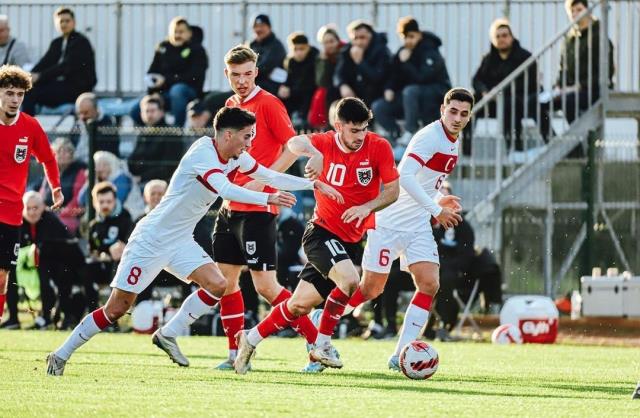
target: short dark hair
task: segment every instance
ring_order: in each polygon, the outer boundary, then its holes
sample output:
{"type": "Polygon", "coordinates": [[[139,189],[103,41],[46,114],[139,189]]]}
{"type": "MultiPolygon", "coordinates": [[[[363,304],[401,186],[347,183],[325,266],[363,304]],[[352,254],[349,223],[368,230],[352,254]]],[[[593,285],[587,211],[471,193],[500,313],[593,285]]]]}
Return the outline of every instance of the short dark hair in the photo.
{"type": "Polygon", "coordinates": [[[585,8],[589,8],[588,1],[589,0],[568,0],[565,2],[569,9],[575,5],[578,4],[582,4],[585,8]]]}
{"type": "Polygon", "coordinates": [[[114,197],[117,196],[117,187],[112,183],[108,181],[103,181],[94,185],[91,194],[93,199],[97,198],[98,195],[104,194],[109,192],[113,193],[114,197]]]}
{"type": "Polygon", "coordinates": [[[292,44],[293,45],[308,45],[309,43],[308,37],[302,32],[292,32],[288,37],[288,43],[292,44]]]}
{"type": "Polygon", "coordinates": [[[411,32],[420,32],[419,24],[416,19],[411,16],[407,16],[399,19],[397,25],[397,32],[405,36],[411,32]]]}
{"type": "Polygon", "coordinates": [[[348,34],[352,34],[356,31],[361,29],[365,29],[372,34],[374,34],[374,29],[373,25],[365,20],[361,19],[360,19],[353,21],[348,24],[347,29],[348,34]]]}
{"type": "Polygon", "coordinates": [[[370,121],[373,117],[371,110],[367,106],[360,98],[348,97],[340,100],[336,107],[336,117],[343,123],[348,123],[361,124],[370,121]]]}
{"type": "Polygon", "coordinates": [[[71,18],[75,20],[75,15],[73,11],[70,7],[65,6],[61,6],[54,12],[54,16],[58,17],[59,16],[63,14],[68,14],[72,17],[71,18]]]}
{"type": "Polygon", "coordinates": [[[151,94],[143,97],[140,102],[140,106],[142,107],[143,105],[152,104],[156,104],[160,110],[164,111],[165,109],[165,104],[164,100],[161,95],[155,94],[151,94]]]}
{"type": "Polygon", "coordinates": [[[249,47],[244,45],[237,45],[232,48],[226,53],[224,58],[225,64],[229,65],[232,64],[236,65],[243,64],[247,62],[252,62],[257,63],[258,57],[259,55],[249,47]]]}
{"type": "Polygon", "coordinates": [[[2,65],[0,68],[0,88],[7,88],[11,87],[21,89],[28,91],[32,88],[32,83],[30,74],[19,67],[14,65],[2,65]]]}
{"type": "Polygon", "coordinates": [[[471,103],[470,110],[472,110],[475,104],[475,100],[473,94],[469,90],[460,87],[456,87],[449,90],[445,95],[443,102],[445,106],[449,104],[454,100],[471,103]]]}
{"type": "Polygon", "coordinates": [[[256,123],[256,118],[254,114],[238,107],[228,107],[224,106],[216,114],[213,121],[213,126],[216,132],[216,136],[224,130],[232,129],[235,130],[241,130],[256,123]]]}

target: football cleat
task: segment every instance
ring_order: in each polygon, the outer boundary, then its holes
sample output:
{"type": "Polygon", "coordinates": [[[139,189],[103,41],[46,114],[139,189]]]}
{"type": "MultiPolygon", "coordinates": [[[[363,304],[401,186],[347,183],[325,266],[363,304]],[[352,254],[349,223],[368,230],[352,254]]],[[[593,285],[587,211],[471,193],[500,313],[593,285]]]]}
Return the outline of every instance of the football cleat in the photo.
{"type": "Polygon", "coordinates": [[[54,376],[62,376],[64,372],[65,364],[66,366],[66,361],[59,357],[53,352],[48,355],[46,360],[47,362],[47,375],[54,376]]]}
{"type": "Polygon", "coordinates": [[[328,342],[320,346],[316,345],[309,353],[309,357],[312,362],[319,362],[323,365],[327,367],[336,368],[342,368],[343,364],[341,360],[338,351],[332,346],[330,342],[328,342]]]}
{"type": "Polygon", "coordinates": [[[640,382],[639,382],[636,388],[633,393],[632,398],[633,399],[640,399],[640,382]]]}
{"type": "Polygon", "coordinates": [[[401,370],[399,362],[399,356],[397,355],[393,355],[389,358],[388,363],[388,367],[390,370],[400,372],[401,370]]]}
{"type": "Polygon", "coordinates": [[[320,373],[326,369],[326,366],[325,366],[319,362],[310,361],[301,371],[301,372],[306,373],[320,373]]]}
{"type": "Polygon", "coordinates": [[[234,368],[237,374],[246,374],[251,368],[250,361],[255,354],[255,347],[250,344],[247,339],[247,335],[248,331],[241,331],[236,334],[236,338],[238,342],[238,348],[236,360],[234,362],[234,368]]]}
{"type": "Polygon", "coordinates": [[[189,367],[189,361],[181,352],[175,338],[169,337],[164,336],[159,329],[153,334],[152,339],[153,344],[155,345],[166,353],[172,361],[182,367],[189,367]]]}

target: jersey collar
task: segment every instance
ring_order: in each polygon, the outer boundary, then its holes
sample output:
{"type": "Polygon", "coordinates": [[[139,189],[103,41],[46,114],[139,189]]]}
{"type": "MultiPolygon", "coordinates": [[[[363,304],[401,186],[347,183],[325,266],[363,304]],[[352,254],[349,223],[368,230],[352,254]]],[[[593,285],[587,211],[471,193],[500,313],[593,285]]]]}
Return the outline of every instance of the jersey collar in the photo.
{"type": "Polygon", "coordinates": [[[244,100],[238,97],[238,103],[243,104],[247,103],[248,102],[258,95],[262,89],[257,84],[255,87],[250,93],[244,100]]]}
{"type": "Polygon", "coordinates": [[[344,153],[354,153],[359,151],[364,145],[366,141],[366,136],[360,147],[356,150],[349,150],[345,148],[339,138],[339,134],[336,132],[334,135],[334,139],[339,149],[344,153]]]}
{"type": "Polygon", "coordinates": [[[21,111],[18,111],[15,117],[12,122],[8,124],[8,125],[4,123],[0,120],[0,125],[7,126],[12,126],[16,124],[20,116],[21,111]]]}
{"type": "Polygon", "coordinates": [[[440,123],[445,135],[450,142],[454,143],[456,142],[458,138],[456,137],[455,137],[448,132],[442,121],[443,120],[439,120],[440,123]]]}

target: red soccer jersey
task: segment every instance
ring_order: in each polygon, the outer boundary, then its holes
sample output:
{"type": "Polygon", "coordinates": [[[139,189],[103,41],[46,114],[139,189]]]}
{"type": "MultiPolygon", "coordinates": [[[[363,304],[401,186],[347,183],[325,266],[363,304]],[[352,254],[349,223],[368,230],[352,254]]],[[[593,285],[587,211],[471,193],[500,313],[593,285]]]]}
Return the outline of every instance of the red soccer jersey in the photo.
{"type": "Polygon", "coordinates": [[[22,212],[23,206],[22,197],[25,191],[28,175],[30,156],[35,156],[38,162],[44,165],[46,174],[52,189],[60,187],[59,173],[55,157],[44,131],[36,119],[20,111],[12,124],[6,126],[0,121],[0,222],[11,225],[18,226],[22,224],[22,212]]]}
{"type": "Polygon", "coordinates": [[[356,221],[345,223],[341,220],[342,215],[348,208],[364,204],[376,198],[380,192],[382,184],[391,182],[399,178],[390,144],[387,140],[373,133],[368,132],[360,149],[353,152],[346,152],[335,131],[329,131],[324,133],[310,135],[311,144],[324,155],[324,167],[320,179],[331,185],[341,193],[345,200],[345,204],[340,204],[322,194],[315,192],[316,204],[312,222],[330,231],[346,242],[353,243],[361,240],[366,230],[372,227],[373,213],[356,228],[356,221]]]}
{"type": "MultiPolygon", "coordinates": [[[[266,167],[270,167],[280,156],[284,145],[295,133],[285,107],[279,99],[263,89],[258,87],[241,103],[235,94],[227,100],[226,107],[238,107],[256,114],[256,134],[251,146],[247,151],[257,162],[266,167]]],[[[279,213],[277,207],[272,205],[262,206],[234,202],[230,202],[229,206],[231,210],[249,212],[269,212],[275,214],[279,213]]],[[[249,176],[238,173],[232,180],[234,184],[241,186],[252,180],[249,176]]],[[[270,187],[265,187],[264,192],[269,193],[277,191],[270,187]]]]}

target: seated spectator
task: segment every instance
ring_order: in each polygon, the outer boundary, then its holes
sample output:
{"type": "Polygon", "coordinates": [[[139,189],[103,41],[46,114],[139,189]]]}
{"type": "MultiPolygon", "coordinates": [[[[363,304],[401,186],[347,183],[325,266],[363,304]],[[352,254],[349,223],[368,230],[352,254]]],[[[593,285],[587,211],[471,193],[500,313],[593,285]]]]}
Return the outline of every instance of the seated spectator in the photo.
{"type": "Polygon", "coordinates": [[[10,29],[9,20],[7,15],[0,14],[0,66],[5,65],[16,65],[25,69],[30,69],[31,61],[26,44],[10,36],[10,29]]]}
{"type": "Polygon", "coordinates": [[[98,305],[98,293],[96,284],[106,284],[110,283],[120,260],[125,246],[133,227],[133,222],[129,213],[122,206],[116,197],[117,191],[115,186],[107,180],[96,184],[92,191],[92,200],[97,216],[89,223],[89,242],[90,260],[88,277],[93,281],[87,284],[85,289],[88,305],[90,311],[96,309],[98,305]]]}
{"type": "Polygon", "coordinates": [[[286,79],[286,73],[282,66],[286,55],[285,47],[272,31],[270,17],[261,13],[254,19],[253,26],[254,38],[249,45],[252,50],[260,55],[258,57],[257,66],[259,71],[256,80],[256,84],[274,95],[277,95],[279,87],[286,79]]]}
{"type": "Polygon", "coordinates": [[[289,53],[284,62],[284,66],[287,72],[287,80],[279,88],[278,93],[278,97],[283,100],[295,128],[300,129],[308,127],[307,118],[312,97],[316,88],[315,81],[315,70],[316,60],[319,54],[318,49],[310,45],[307,36],[300,32],[293,32],[288,38],[289,53]]]}
{"type": "Polygon", "coordinates": [[[213,118],[216,113],[223,107],[224,107],[227,99],[235,93],[232,91],[213,91],[206,94],[202,100],[197,99],[189,103],[187,110],[189,121],[189,126],[194,129],[212,128],[213,118]]]}
{"type": "Polygon", "coordinates": [[[135,222],[137,223],[159,204],[162,198],[166,192],[168,185],[166,181],[158,179],[151,180],[145,185],[143,193],[143,197],[145,205],[144,214],[137,218],[135,222]]]}
{"type": "Polygon", "coordinates": [[[318,89],[323,89],[325,97],[322,104],[325,105],[319,110],[323,113],[320,116],[323,122],[315,123],[310,119],[310,123],[319,127],[327,126],[328,122],[328,110],[332,103],[340,99],[340,94],[339,90],[333,83],[333,79],[336,66],[340,51],[344,47],[345,43],[340,38],[336,29],[329,25],[325,25],[319,29],[317,36],[317,40],[322,46],[322,50],[316,61],[315,75],[316,79],[315,81],[318,89]]]}
{"type": "MultiPolygon", "coordinates": [[[[107,181],[111,182],[117,189],[116,197],[123,206],[132,190],[133,183],[132,179],[124,169],[120,160],[113,154],[107,151],[98,151],[93,155],[96,178],[96,183],[107,181]]],[[[88,181],[80,192],[79,199],[79,204],[83,207],[87,207],[88,181]]]]}
{"type": "MultiPolygon", "coordinates": [[[[65,137],[59,137],[53,142],[52,147],[56,155],[56,158],[60,173],[61,186],[64,199],[63,205],[58,215],[60,219],[66,226],[69,232],[72,236],[76,236],[81,217],[84,213],[84,208],[78,204],[79,194],[87,179],[87,168],[84,163],[75,159],[75,149],[70,139],[65,137]]],[[[45,205],[50,206],[53,204],[50,187],[46,179],[42,184],[40,191],[45,200],[45,205]]]]}
{"type": "Polygon", "coordinates": [[[183,152],[182,139],[180,135],[168,136],[165,131],[168,126],[165,120],[164,103],[161,97],[156,95],[147,95],[141,101],[141,116],[145,126],[137,139],[135,147],[128,161],[129,172],[137,177],[138,182],[142,187],[151,179],[161,179],[168,182],[178,164],[183,152]]]}
{"type": "Polygon", "coordinates": [[[375,32],[372,25],[362,20],[357,20],[348,24],[347,31],[351,42],[345,46],[339,55],[334,75],[334,85],[339,88],[341,97],[360,97],[369,107],[378,98],[382,96],[384,84],[387,80],[391,55],[387,45],[387,34],[375,32]]]}
{"type": "MultiPolygon", "coordinates": [[[[185,17],[174,17],[169,24],[168,38],[157,45],[153,59],[146,76],[149,94],[158,93],[162,95],[174,118],[174,125],[183,128],[186,120],[187,105],[190,101],[202,95],[202,91],[208,66],[208,58],[206,52],[201,44],[202,39],[193,38],[193,32],[185,17]]],[[[143,120],[140,113],[140,104],[136,104],[132,109],[131,116],[137,124],[142,124],[143,120]]]]}
{"type": "Polygon", "coordinates": [[[391,75],[385,85],[384,97],[376,100],[373,104],[372,109],[378,123],[401,145],[407,145],[415,132],[419,129],[419,121],[426,125],[440,118],[440,105],[446,92],[451,88],[451,84],[444,59],[438,50],[442,43],[440,38],[432,32],[421,31],[417,21],[411,17],[403,17],[398,21],[397,32],[403,43],[393,58],[391,75]],[[405,122],[404,133],[400,137],[400,129],[396,120],[404,117],[405,122]]]}
{"type": "Polygon", "coordinates": [[[55,107],[67,103],[74,103],[77,97],[84,92],[92,91],[97,81],[95,69],[95,61],[94,52],[90,42],[85,36],[75,31],[75,16],[73,11],[65,6],[55,10],[54,19],[56,28],[62,35],[51,42],[48,50],[32,70],[33,89],[26,95],[23,104],[23,111],[28,114],[34,115],[36,111],[36,105],[55,107]]]}
{"type": "MultiPolygon", "coordinates": [[[[491,90],[506,78],[531,56],[530,52],[522,48],[518,40],[514,38],[510,24],[507,19],[501,18],[495,20],[491,25],[489,33],[491,42],[490,50],[483,58],[480,66],[473,77],[473,86],[475,91],[476,101],[478,101],[491,90]]],[[[521,121],[524,115],[525,102],[528,106],[528,117],[535,117],[537,112],[536,105],[538,92],[537,85],[538,74],[535,62],[527,68],[528,83],[525,87],[525,77],[524,73],[515,80],[515,99],[512,99],[512,90],[509,85],[503,90],[504,106],[504,117],[503,130],[506,138],[511,139],[512,128],[511,123],[513,110],[515,112],[516,127],[514,127],[516,138],[515,150],[523,150],[523,145],[520,136],[522,129],[521,121]],[[515,109],[512,109],[512,102],[515,102],[515,109]]],[[[496,118],[496,102],[492,101],[488,107],[488,116],[496,118]]],[[[546,137],[548,130],[548,118],[543,117],[542,134],[546,137]]],[[[485,116],[481,111],[479,117],[485,116]]]]}
{"type": "Polygon", "coordinates": [[[112,117],[101,114],[98,107],[96,94],[90,92],[86,92],[78,96],[75,105],[76,122],[72,130],[73,134],[70,139],[74,144],[76,150],[75,154],[77,159],[87,164],[89,160],[89,139],[87,127],[89,123],[95,123],[96,127],[96,136],[94,146],[94,152],[102,150],[110,152],[116,156],[120,156],[119,149],[120,141],[115,122],[112,117]]]}

